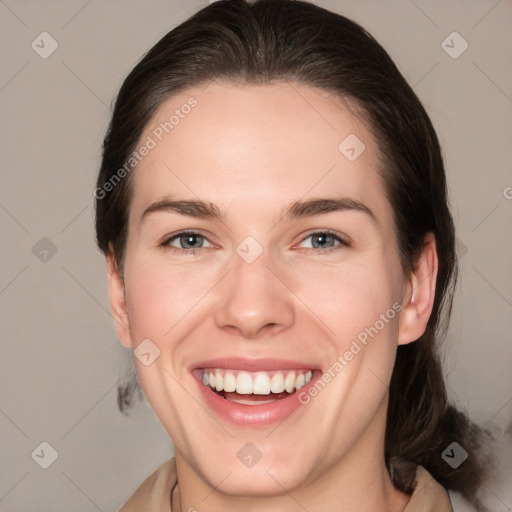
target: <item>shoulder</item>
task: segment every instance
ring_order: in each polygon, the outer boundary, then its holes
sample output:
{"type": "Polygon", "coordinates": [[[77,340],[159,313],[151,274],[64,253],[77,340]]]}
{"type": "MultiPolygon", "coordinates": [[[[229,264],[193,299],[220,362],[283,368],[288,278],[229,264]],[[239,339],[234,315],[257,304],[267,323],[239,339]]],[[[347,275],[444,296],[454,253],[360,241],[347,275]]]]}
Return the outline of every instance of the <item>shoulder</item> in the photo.
{"type": "Polygon", "coordinates": [[[135,492],[122,507],[119,512],[139,512],[144,509],[147,512],[171,512],[170,501],[170,495],[172,487],[176,481],[176,470],[175,459],[171,458],[160,466],[148,477],[144,481],[135,492]]]}
{"type": "Polygon", "coordinates": [[[451,502],[448,492],[438,483],[426,469],[421,466],[417,466],[416,471],[415,486],[409,502],[403,512],[453,512],[453,508],[451,502]]]}

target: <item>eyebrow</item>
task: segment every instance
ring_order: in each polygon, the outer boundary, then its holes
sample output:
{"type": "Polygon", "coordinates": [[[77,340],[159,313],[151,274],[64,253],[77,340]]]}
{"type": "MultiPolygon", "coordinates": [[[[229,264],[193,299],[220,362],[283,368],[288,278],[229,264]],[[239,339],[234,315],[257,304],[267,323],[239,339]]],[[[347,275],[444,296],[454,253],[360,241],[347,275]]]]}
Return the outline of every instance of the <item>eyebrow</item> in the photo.
{"type": "MultiPolygon", "coordinates": [[[[360,201],[351,198],[341,197],[336,197],[332,198],[323,198],[311,199],[303,201],[297,201],[284,208],[281,213],[281,218],[290,220],[320,215],[327,213],[339,211],[356,211],[361,212],[369,216],[373,221],[377,223],[377,218],[370,208],[360,201]]],[[[142,212],[141,221],[151,213],[160,212],[169,212],[202,219],[222,221],[226,218],[226,213],[221,211],[214,203],[209,203],[198,200],[176,200],[172,198],[166,198],[151,204],[142,212]]]]}
{"type": "Polygon", "coordinates": [[[212,203],[208,203],[198,200],[174,200],[171,198],[167,198],[151,204],[150,206],[145,209],[141,217],[142,220],[151,213],[158,212],[170,212],[192,217],[213,220],[222,220],[226,217],[225,213],[221,212],[216,205],[212,203]]]}

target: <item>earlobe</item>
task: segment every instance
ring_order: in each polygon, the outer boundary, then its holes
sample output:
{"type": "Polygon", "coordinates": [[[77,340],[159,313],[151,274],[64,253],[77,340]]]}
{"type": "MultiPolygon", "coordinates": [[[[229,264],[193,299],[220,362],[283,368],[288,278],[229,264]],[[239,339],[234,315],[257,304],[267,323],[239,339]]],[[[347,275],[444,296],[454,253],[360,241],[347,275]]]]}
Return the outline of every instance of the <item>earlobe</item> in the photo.
{"type": "Polygon", "coordinates": [[[118,336],[122,344],[131,349],[131,340],[129,332],[129,320],[126,306],[124,284],[112,252],[109,252],[106,256],[106,261],[110,304],[111,312],[116,330],[118,336]]]}
{"type": "Polygon", "coordinates": [[[433,307],[435,295],[436,281],[438,269],[438,259],[436,247],[436,242],[433,233],[428,233],[425,237],[422,251],[416,263],[415,268],[409,277],[406,287],[406,292],[402,304],[403,308],[400,315],[398,344],[406,344],[416,341],[425,331],[433,307]]]}

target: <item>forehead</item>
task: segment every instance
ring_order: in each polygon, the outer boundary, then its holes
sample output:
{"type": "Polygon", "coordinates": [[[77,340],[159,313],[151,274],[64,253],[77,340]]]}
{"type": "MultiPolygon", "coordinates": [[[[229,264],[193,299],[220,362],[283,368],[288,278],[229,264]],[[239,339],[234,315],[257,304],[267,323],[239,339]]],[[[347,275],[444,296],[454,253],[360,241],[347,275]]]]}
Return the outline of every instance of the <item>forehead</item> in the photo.
{"type": "Polygon", "coordinates": [[[267,210],[278,209],[285,203],[310,196],[341,195],[369,203],[384,216],[390,213],[378,171],[378,147],[354,105],[332,94],[300,84],[252,85],[242,86],[213,83],[204,88],[192,88],[172,97],[162,104],[145,130],[140,143],[151,148],[141,160],[134,173],[134,192],[130,214],[140,215],[145,207],[167,195],[206,200],[227,208],[242,208],[260,215],[267,210]]]}

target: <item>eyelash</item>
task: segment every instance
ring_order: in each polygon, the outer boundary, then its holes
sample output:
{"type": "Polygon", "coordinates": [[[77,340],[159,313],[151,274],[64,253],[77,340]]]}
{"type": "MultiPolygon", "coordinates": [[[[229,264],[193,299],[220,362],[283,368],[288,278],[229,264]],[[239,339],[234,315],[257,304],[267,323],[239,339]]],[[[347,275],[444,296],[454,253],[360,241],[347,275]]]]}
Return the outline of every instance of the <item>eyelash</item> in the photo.
{"type": "Polygon", "coordinates": [[[301,239],[300,243],[304,242],[307,239],[316,235],[328,235],[333,237],[339,243],[332,247],[326,249],[316,248],[305,248],[308,253],[311,251],[316,252],[327,253],[331,253],[344,248],[350,247],[351,245],[348,239],[343,238],[335,232],[327,229],[328,230],[321,230],[313,231],[309,232],[306,236],[301,239]]]}
{"type": "Polygon", "coordinates": [[[195,231],[191,231],[185,230],[187,231],[182,231],[164,240],[160,245],[166,249],[170,250],[171,252],[179,254],[192,255],[196,255],[200,251],[205,248],[185,249],[179,248],[171,246],[170,243],[174,240],[186,235],[197,235],[207,239],[206,237],[199,232],[195,231]]]}
{"type": "MultiPolygon", "coordinates": [[[[166,239],[160,244],[160,246],[177,254],[182,254],[194,256],[204,249],[204,247],[188,249],[175,247],[170,245],[172,241],[186,235],[197,235],[207,240],[206,236],[196,231],[189,231],[185,230],[177,233],[166,239]]],[[[306,252],[314,251],[312,252],[331,253],[345,247],[350,247],[351,243],[347,240],[341,237],[336,232],[326,229],[328,230],[319,230],[308,233],[305,237],[301,239],[299,243],[302,243],[309,238],[315,235],[328,235],[334,237],[339,243],[335,246],[324,249],[306,248],[306,252]]]]}

